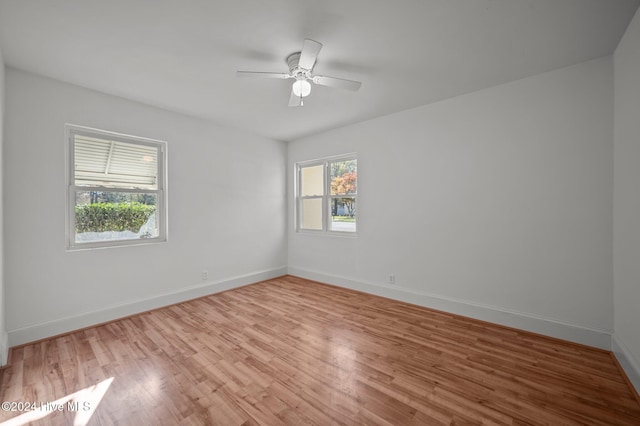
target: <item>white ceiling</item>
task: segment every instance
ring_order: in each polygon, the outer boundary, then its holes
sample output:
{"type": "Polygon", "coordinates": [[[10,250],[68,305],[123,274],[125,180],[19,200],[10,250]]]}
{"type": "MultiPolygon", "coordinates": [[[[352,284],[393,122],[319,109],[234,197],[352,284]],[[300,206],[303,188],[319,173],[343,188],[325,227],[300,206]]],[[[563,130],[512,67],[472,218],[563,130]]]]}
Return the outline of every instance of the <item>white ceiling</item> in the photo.
{"type": "Polygon", "coordinates": [[[0,0],[0,46],[7,65],[122,97],[203,118],[272,138],[287,141],[314,133],[444,99],[613,53],[640,0],[172,0],[0,0]],[[316,86],[302,108],[288,108],[291,80],[237,79],[236,70],[288,72],[285,57],[300,49],[305,36],[324,43],[314,73],[362,81],[361,91],[353,92],[316,86]]]}

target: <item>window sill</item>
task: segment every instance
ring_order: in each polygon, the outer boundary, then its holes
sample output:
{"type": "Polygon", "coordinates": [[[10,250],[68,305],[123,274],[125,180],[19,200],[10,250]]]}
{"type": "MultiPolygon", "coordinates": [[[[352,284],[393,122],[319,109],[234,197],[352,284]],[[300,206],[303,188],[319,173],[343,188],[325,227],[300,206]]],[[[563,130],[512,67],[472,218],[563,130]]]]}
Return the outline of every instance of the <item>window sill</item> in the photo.
{"type": "Polygon", "coordinates": [[[117,248],[125,247],[160,244],[168,242],[166,238],[147,238],[149,239],[133,240],[126,240],[107,242],[85,243],[75,244],[67,246],[66,251],[69,252],[93,250],[117,248]]]}
{"type": "Polygon", "coordinates": [[[359,234],[356,232],[350,232],[328,231],[323,231],[301,230],[296,230],[296,235],[320,236],[332,237],[345,238],[356,238],[359,234]]]}

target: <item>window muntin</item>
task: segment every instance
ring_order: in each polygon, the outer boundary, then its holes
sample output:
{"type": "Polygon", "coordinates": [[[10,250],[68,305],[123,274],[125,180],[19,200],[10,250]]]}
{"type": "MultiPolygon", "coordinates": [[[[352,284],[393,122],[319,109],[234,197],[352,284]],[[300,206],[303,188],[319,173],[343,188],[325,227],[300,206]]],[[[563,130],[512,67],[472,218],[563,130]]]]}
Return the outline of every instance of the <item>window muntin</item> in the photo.
{"type": "Polygon", "coordinates": [[[346,233],[356,233],[357,179],[357,160],[355,155],[350,155],[301,163],[297,163],[297,231],[322,231],[346,233]]]}
{"type": "Polygon", "coordinates": [[[68,249],[91,248],[136,244],[166,241],[165,187],[165,142],[158,141],[69,125],[67,127],[70,164],[69,171],[68,213],[68,249]]]}

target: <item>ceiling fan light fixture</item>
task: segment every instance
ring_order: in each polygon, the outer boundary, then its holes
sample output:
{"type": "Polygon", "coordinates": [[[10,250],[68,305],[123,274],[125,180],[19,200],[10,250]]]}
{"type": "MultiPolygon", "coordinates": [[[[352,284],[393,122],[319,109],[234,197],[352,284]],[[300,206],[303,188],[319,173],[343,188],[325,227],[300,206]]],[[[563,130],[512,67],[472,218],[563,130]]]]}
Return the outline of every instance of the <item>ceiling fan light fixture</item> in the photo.
{"type": "Polygon", "coordinates": [[[311,84],[305,79],[297,79],[293,84],[292,89],[295,96],[304,97],[308,96],[310,94],[311,90],[311,84]]]}

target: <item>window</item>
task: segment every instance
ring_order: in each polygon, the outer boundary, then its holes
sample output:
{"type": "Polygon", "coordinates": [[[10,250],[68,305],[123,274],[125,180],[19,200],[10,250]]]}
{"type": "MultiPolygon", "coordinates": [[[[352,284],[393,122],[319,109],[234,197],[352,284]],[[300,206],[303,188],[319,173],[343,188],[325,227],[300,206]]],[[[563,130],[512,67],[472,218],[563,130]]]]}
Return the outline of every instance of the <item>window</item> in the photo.
{"type": "Polygon", "coordinates": [[[67,125],[69,154],[68,223],[68,249],[74,249],[127,245],[166,241],[165,184],[166,159],[164,142],[75,126],[67,125]]]}
{"type": "Polygon", "coordinates": [[[357,181],[357,160],[355,155],[345,156],[299,163],[296,165],[297,177],[297,231],[305,231],[356,233],[357,181]]]}

